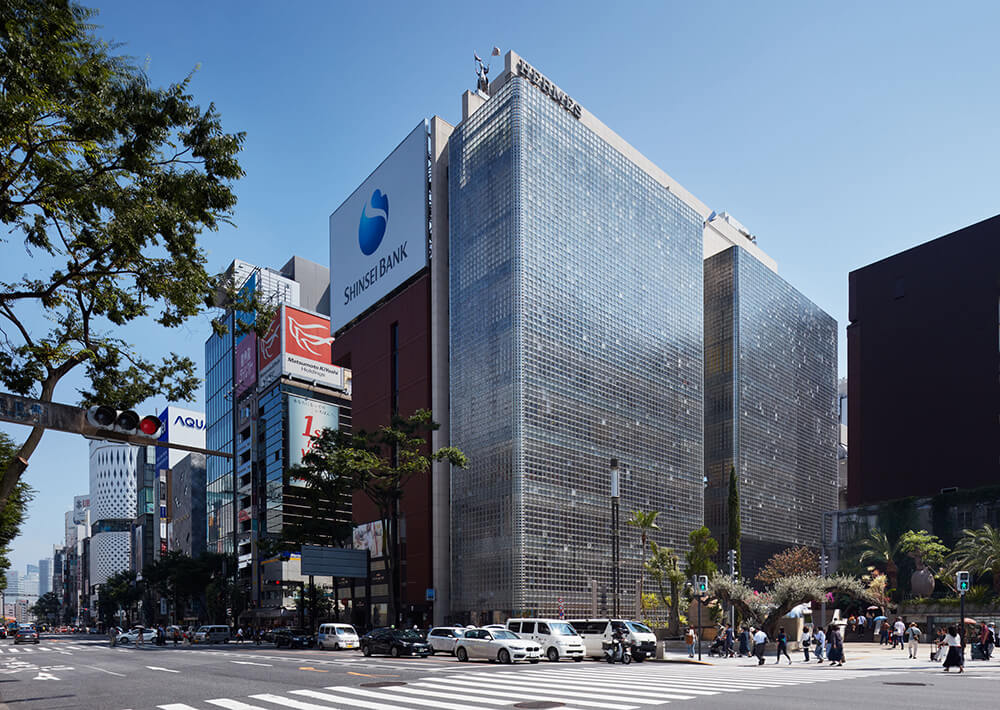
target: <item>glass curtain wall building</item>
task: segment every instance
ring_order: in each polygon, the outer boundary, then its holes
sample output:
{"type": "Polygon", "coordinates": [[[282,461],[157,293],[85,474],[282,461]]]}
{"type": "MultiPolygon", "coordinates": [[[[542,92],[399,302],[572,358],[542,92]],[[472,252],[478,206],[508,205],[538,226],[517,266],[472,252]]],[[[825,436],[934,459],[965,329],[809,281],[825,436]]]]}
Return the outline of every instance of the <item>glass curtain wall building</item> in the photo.
{"type": "Polygon", "coordinates": [[[824,513],[838,508],[837,328],[836,321],[760,261],[734,246],[705,260],[705,473],[707,480],[705,499],[705,521],[723,550],[732,549],[728,534],[728,499],[730,472],[735,465],[740,493],[742,576],[752,579],[772,554],[797,544],[819,549],[824,513]]]}
{"type": "MultiPolygon", "coordinates": [[[[702,521],[703,219],[697,212],[535,84],[513,74],[449,138],[450,388],[452,443],[470,456],[471,468],[451,474],[453,613],[490,612],[494,615],[530,613],[591,613],[594,595],[611,590],[610,458],[617,457],[623,468],[620,496],[624,520],[634,508],[660,511],[658,540],[677,545],[702,521]]],[[[622,609],[631,614],[642,558],[638,536],[621,533],[622,609]]]]}
{"type": "MultiPolygon", "coordinates": [[[[225,314],[224,322],[228,332],[222,335],[213,334],[206,343],[206,447],[212,450],[232,452],[233,424],[232,388],[233,382],[233,313],[225,314]]],[[[234,508],[233,465],[231,460],[209,455],[206,459],[206,512],[207,524],[206,547],[209,552],[233,554],[233,522],[234,508]]]]}

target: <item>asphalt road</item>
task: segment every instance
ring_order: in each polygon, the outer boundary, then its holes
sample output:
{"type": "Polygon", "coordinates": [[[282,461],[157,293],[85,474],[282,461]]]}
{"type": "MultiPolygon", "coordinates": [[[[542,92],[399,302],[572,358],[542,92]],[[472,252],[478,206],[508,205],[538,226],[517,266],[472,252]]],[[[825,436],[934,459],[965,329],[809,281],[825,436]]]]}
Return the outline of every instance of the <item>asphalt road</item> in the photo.
{"type": "Polygon", "coordinates": [[[942,707],[1000,707],[1000,662],[969,664],[965,674],[944,674],[935,663],[905,661],[901,655],[876,652],[850,654],[847,666],[768,664],[760,668],[746,659],[713,660],[714,665],[648,662],[624,667],[590,661],[508,665],[479,662],[459,663],[451,657],[436,656],[423,659],[363,658],[359,652],[329,652],[229,644],[206,647],[175,647],[109,648],[105,638],[79,636],[44,636],[39,646],[0,642],[0,710],[270,710],[397,709],[404,710],[542,707],[588,710],[646,710],[665,707],[764,709],[819,707],[937,708],[942,707]]]}

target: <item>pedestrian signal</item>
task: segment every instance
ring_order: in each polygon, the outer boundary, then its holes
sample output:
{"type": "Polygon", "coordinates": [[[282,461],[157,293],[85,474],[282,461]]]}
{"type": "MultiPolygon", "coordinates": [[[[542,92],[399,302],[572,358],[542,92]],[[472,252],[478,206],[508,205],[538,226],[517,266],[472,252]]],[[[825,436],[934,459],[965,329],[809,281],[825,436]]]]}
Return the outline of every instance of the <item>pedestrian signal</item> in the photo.
{"type": "Polygon", "coordinates": [[[697,589],[699,594],[703,594],[707,593],[708,589],[708,577],[704,575],[697,576],[697,589]]]}
{"type": "Polygon", "coordinates": [[[956,585],[960,595],[970,590],[970,573],[967,571],[958,571],[956,574],[956,585]]]}

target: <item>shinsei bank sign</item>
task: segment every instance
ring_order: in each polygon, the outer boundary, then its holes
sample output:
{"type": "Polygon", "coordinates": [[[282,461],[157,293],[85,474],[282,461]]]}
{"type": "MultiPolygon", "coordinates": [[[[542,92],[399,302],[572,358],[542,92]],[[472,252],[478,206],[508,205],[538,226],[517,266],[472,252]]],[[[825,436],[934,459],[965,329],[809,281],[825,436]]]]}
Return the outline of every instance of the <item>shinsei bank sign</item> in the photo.
{"type": "Polygon", "coordinates": [[[331,309],[331,332],[335,332],[363,313],[427,264],[427,226],[428,216],[427,151],[428,129],[424,120],[409,135],[330,217],[331,309]]]}

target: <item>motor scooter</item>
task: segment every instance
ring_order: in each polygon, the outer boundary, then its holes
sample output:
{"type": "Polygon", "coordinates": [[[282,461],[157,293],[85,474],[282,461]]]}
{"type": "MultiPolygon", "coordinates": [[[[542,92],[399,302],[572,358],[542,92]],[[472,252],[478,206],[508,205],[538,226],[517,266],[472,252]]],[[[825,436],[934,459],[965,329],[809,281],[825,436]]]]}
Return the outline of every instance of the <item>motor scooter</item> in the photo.
{"type": "Polygon", "coordinates": [[[623,641],[616,641],[608,642],[606,641],[601,643],[605,654],[605,660],[610,664],[618,663],[629,664],[632,662],[631,644],[627,644],[623,641]]]}

